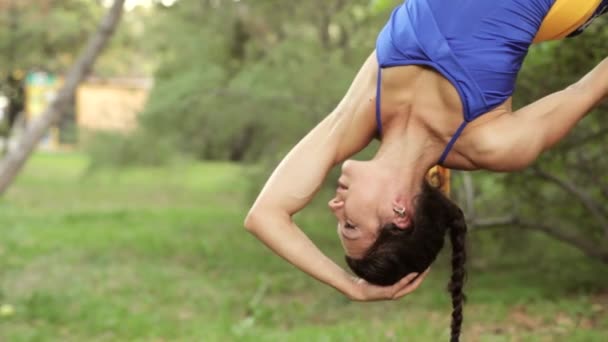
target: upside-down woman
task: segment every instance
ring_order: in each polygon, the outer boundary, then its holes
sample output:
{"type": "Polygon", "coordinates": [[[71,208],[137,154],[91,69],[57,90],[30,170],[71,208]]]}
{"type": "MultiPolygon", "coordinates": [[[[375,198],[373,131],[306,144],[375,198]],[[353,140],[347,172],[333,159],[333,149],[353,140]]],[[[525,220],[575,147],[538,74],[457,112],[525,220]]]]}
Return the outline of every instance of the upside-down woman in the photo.
{"type": "Polygon", "coordinates": [[[343,99],[331,113],[302,139],[284,158],[267,182],[247,216],[245,226],[274,252],[314,278],[335,288],[353,300],[367,301],[400,298],[417,288],[443,245],[445,235],[449,234],[453,250],[453,270],[449,287],[453,300],[452,341],[457,341],[461,331],[466,227],[462,211],[436,188],[428,184],[424,176],[435,165],[462,170],[514,171],[524,168],[566,135],[577,122],[608,96],[608,57],[574,84],[517,110],[511,106],[516,78],[531,44],[578,34],[595,18],[608,10],[608,0],[409,0],[395,9],[378,38],[375,50],[363,65],[343,99]],[[343,164],[336,195],[328,204],[338,221],[337,232],[345,251],[348,265],[359,278],[353,277],[322,253],[293,222],[292,216],[310,202],[331,168],[343,164]],[[366,161],[346,160],[377,138],[382,143],[372,160],[366,161]]]}

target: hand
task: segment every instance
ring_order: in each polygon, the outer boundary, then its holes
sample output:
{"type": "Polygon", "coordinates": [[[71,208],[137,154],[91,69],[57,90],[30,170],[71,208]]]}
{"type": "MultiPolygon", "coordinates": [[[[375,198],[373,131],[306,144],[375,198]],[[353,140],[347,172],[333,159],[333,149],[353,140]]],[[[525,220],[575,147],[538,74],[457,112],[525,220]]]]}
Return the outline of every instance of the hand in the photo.
{"type": "Polygon", "coordinates": [[[428,273],[430,268],[417,278],[418,273],[413,273],[409,274],[393,285],[387,286],[380,286],[371,284],[360,278],[353,278],[354,285],[352,293],[348,296],[351,300],[360,301],[397,300],[417,289],[428,273]]]}

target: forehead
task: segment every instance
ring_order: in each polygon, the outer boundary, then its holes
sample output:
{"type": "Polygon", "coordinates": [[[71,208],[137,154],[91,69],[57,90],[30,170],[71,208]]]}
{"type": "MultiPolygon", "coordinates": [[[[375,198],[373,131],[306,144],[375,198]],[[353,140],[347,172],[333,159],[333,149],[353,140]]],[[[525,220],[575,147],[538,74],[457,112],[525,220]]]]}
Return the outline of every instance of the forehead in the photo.
{"type": "Polygon", "coordinates": [[[354,240],[350,240],[342,238],[343,246],[347,256],[357,259],[363,257],[365,253],[373,243],[376,239],[371,239],[368,237],[366,238],[361,238],[354,240]]]}

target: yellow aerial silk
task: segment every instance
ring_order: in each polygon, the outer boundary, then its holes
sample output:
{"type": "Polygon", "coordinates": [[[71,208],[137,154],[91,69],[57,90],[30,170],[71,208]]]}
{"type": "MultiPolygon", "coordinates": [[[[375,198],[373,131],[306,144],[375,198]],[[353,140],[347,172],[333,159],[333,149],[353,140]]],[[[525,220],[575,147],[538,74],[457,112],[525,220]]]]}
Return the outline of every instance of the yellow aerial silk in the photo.
{"type": "Polygon", "coordinates": [[[431,185],[439,188],[445,195],[449,197],[450,193],[450,170],[446,168],[439,166],[435,166],[431,168],[427,174],[427,179],[431,185]]]}
{"type": "Polygon", "coordinates": [[[558,40],[564,38],[587,22],[586,21],[590,19],[600,4],[601,0],[556,0],[543,21],[539,30],[534,40],[535,43],[551,40],[558,40]]]}

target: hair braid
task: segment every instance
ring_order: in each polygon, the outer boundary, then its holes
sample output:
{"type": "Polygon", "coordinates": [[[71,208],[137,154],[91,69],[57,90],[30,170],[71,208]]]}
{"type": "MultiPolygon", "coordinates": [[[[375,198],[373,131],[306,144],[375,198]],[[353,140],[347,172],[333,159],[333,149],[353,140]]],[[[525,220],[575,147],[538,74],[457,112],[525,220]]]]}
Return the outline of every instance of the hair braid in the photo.
{"type": "Polygon", "coordinates": [[[452,275],[448,286],[448,290],[451,294],[453,307],[451,329],[451,342],[457,342],[459,341],[463,319],[463,304],[467,297],[463,294],[463,289],[466,273],[465,268],[466,254],[465,241],[467,229],[462,211],[458,210],[458,217],[455,219],[450,227],[450,238],[452,246],[452,275]]]}

